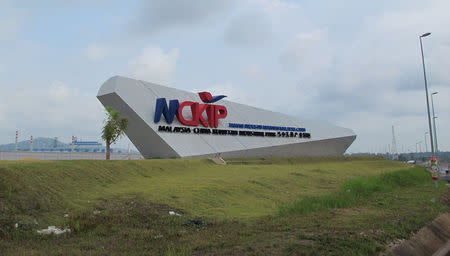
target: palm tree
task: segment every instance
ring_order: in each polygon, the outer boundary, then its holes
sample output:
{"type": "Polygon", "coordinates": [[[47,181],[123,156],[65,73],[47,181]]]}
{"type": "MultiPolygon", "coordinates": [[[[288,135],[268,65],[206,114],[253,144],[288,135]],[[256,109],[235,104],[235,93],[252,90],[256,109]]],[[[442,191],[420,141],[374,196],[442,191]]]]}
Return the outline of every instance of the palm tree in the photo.
{"type": "Polygon", "coordinates": [[[106,143],[106,160],[110,160],[110,148],[111,144],[115,143],[125,132],[127,128],[128,124],[128,119],[120,117],[120,113],[112,108],[113,107],[106,106],[107,116],[105,120],[105,124],[102,130],[102,138],[106,143]]]}

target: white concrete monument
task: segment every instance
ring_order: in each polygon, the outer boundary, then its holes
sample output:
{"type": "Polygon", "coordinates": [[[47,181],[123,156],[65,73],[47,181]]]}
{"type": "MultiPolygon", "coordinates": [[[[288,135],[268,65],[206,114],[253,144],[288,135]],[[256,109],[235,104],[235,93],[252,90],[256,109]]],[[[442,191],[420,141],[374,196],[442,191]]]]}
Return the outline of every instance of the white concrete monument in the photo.
{"type": "Polygon", "coordinates": [[[293,156],[309,156],[342,155],[355,139],[356,135],[352,130],[319,122],[302,119],[225,100],[223,95],[214,96],[207,92],[193,93],[138,80],[116,76],[107,80],[99,90],[97,97],[104,106],[110,106],[129,120],[126,134],[140,152],[146,158],[215,157],[228,157],[293,156]]]}

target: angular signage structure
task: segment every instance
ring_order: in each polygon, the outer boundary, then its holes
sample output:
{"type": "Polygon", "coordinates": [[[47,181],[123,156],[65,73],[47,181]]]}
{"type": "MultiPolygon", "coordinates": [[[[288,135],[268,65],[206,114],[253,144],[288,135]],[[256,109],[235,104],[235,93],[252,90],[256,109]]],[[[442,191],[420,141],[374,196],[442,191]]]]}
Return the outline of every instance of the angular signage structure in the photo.
{"type": "Polygon", "coordinates": [[[352,130],[318,122],[306,120],[225,100],[225,95],[212,95],[208,92],[193,93],[138,80],[117,76],[107,80],[99,90],[97,97],[104,106],[110,106],[128,119],[128,126],[126,134],[140,152],[146,158],[214,157],[228,157],[293,156],[309,156],[342,155],[357,137],[352,130]]]}

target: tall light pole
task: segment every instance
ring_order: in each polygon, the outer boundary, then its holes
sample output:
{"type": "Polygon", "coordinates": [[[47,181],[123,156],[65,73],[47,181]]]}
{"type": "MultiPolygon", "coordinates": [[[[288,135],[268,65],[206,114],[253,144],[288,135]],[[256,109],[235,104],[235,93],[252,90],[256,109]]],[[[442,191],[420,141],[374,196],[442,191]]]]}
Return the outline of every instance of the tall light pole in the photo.
{"type": "Polygon", "coordinates": [[[422,141],[418,141],[417,143],[416,141],[416,153],[419,153],[417,152],[421,153],[422,151],[421,144],[422,146],[422,141]],[[419,151],[417,151],[417,145],[419,145],[419,151]]]}
{"type": "Polygon", "coordinates": [[[421,49],[422,60],[424,77],[425,87],[426,97],[427,109],[428,117],[429,129],[430,137],[431,151],[433,157],[435,155],[434,148],[433,138],[430,113],[429,101],[428,90],[426,74],[425,67],[424,56],[423,51],[422,38],[431,35],[431,33],[426,33],[419,36],[421,49]]]}
{"type": "Polygon", "coordinates": [[[434,135],[434,139],[435,151],[437,155],[438,153],[438,149],[437,138],[436,127],[435,120],[437,117],[435,116],[434,107],[433,99],[433,95],[435,95],[439,92],[433,92],[431,95],[432,112],[433,116],[433,125],[434,135]]]}
{"type": "Polygon", "coordinates": [[[428,133],[429,132],[425,132],[424,135],[425,148],[425,152],[427,152],[427,140],[426,136],[428,133]]]}

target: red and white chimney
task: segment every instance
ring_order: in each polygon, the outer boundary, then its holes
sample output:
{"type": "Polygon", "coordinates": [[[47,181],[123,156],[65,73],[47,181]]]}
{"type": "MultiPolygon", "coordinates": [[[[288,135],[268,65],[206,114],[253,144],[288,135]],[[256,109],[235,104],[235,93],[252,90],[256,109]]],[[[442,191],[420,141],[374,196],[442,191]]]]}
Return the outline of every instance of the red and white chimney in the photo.
{"type": "Polygon", "coordinates": [[[15,145],[15,151],[18,151],[18,130],[16,130],[15,145]]]}

